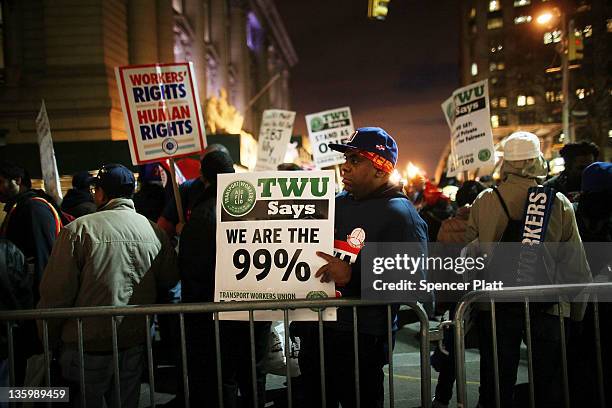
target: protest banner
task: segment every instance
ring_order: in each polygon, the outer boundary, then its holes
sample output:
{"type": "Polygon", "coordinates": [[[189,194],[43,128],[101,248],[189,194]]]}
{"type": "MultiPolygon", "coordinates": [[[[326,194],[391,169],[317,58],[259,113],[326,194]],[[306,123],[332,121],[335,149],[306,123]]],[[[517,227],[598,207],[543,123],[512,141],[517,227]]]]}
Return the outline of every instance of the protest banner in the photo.
{"type": "Polygon", "coordinates": [[[202,152],[206,146],[204,122],[192,62],[157,64],[115,67],[115,72],[128,134],[128,139],[131,157],[134,165],[170,159],[170,170],[178,213],[179,221],[184,223],[181,199],[176,178],[174,159],[202,152]]]}
{"type": "Polygon", "coordinates": [[[159,64],[117,67],[115,71],[127,130],[130,152],[133,164],[140,164],[172,158],[177,158],[201,152],[206,146],[204,123],[192,62],[159,64]]]}
{"type": "Polygon", "coordinates": [[[272,109],[263,112],[259,136],[257,162],[255,167],[255,171],[276,171],[278,165],[284,162],[285,155],[291,138],[295,116],[295,112],[291,111],[272,109]]]}
{"type": "Polygon", "coordinates": [[[62,200],[62,195],[58,169],[57,167],[49,121],[44,100],[43,100],[38,114],[35,121],[36,125],[40,156],[42,175],[44,183],[44,190],[59,204],[62,200]]]}
{"type": "MultiPolygon", "coordinates": [[[[334,172],[324,171],[260,172],[250,173],[222,174],[218,175],[217,236],[217,245],[214,301],[292,300],[304,298],[311,299],[335,297],[335,287],[333,282],[323,283],[313,275],[326,262],[315,254],[317,250],[332,254],[334,237],[334,172]]],[[[317,312],[309,309],[290,310],[289,316],[291,320],[318,320],[317,312]]],[[[256,311],[255,320],[283,320],[283,311],[256,311]]],[[[248,312],[234,312],[221,314],[222,320],[248,320],[248,312]]],[[[335,308],[326,308],[323,313],[325,320],[335,320],[336,314],[335,308]]]]}
{"type": "Polygon", "coordinates": [[[456,172],[487,168],[493,168],[495,161],[493,138],[490,120],[490,113],[488,87],[488,81],[484,80],[458,89],[453,92],[452,99],[444,102],[442,108],[451,130],[451,153],[454,159],[450,168],[451,172],[456,172]]]}
{"type": "Polygon", "coordinates": [[[348,106],[307,115],[305,117],[310,141],[312,146],[312,151],[315,164],[317,168],[329,167],[340,164],[344,162],[344,155],[329,148],[328,143],[345,143],[350,137],[354,130],[350,108],[348,106]]]}

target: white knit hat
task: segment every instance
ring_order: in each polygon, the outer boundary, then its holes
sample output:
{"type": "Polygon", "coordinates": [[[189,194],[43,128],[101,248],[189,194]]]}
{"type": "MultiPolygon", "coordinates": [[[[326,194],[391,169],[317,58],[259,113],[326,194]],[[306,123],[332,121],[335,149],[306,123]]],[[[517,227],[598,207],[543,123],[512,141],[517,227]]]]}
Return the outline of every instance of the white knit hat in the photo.
{"type": "Polygon", "coordinates": [[[542,154],[540,148],[540,140],[535,134],[523,131],[519,131],[511,134],[506,140],[504,144],[504,160],[513,161],[532,159],[540,157],[542,154]]]}

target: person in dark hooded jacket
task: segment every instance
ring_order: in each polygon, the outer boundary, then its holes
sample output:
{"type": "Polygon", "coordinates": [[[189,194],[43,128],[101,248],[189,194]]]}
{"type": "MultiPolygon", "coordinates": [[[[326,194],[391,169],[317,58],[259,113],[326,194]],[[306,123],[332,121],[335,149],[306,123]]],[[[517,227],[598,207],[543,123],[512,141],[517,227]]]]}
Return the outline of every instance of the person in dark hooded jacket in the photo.
{"type": "Polygon", "coordinates": [[[62,211],[66,212],[76,218],[96,212],[96,206],[90,190],[90,185],[93,178],[89,172],[85,171],[81,171],[73,175],[72,182],[72,189],[69,190],[63,200],[61,206],[62,211]]]}
{"type": "MultiPolygon", "coordinates": [[[[0,235],[16,246],[25,258],[26,266],[27,283],[30,287],[25,287],[22,291],[30,292],[19,296],[28,300],[19,307],[26,308],[32,307],[39,301],[39,284],[56,238],[63,224],[59,207],[44,191],[32,189],[31,179],[27,171],[22,167],[7,161],[1,161],[0,166],[0,202],[6,203],[3,210],[7,213],[0,229],[0,235]]],[[[42,353],[42,346],[38,340],[35,323],[32,319],[25,322],[14,330],[14,338],[15,376],[17,385],[22,385],[25,377],[26,360],[32,355],[42,353]]]]}
{"type": "MultiPolygon", "coordinates": [[[[190,393],[191,406],[220,406],[219,399],[223,398],[225,406],[253,406],[253,388],[250,363],[249,328],[248,322],[239,322],[225,321],[220,322],[220,329],[223,396],[218,396],[216,364],[215,333],[211,314],[185,316],[188,354],[192,363],[188,365],[190,389],[199,391],[190,393]],[[238,390],[242,398],[242,405],[238,405],[238,390]]],[[[201,162],[201,175],[200,180],[204,187],[200,196],[191,203],[190,217],[182,229],[179,247],[179,266],[181,273],[183,302],[214,302],[216,255],[216,231],[217,175],[223,173],[234,173],[232,158],[222,150],[216,150],[205,155],[201,162]]],[[[258,406],[263,408],[265,404],[265,374],[262,363],[266,355],[270,329],[270,322],[255,322],[255,352],[258,401],[258,406]]]]}

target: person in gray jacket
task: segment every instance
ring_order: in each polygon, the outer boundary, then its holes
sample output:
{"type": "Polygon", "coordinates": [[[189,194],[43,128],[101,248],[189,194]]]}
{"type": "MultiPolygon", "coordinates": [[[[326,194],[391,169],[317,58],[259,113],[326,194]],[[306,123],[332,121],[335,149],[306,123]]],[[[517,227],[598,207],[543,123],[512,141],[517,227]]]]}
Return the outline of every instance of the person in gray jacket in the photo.
{"type": "MultiPolygon", "coordinates": [[[[164,232],[145,217],[136,213],[132,199],[135,182],[133,172],[119,164],[108,164],[102,167],[94,181],[94,198],[98,212],[78,218],[60,231],[41,281],[39,308],[99,306],[124,306],[130,304],[150,304],[158,302],[179,280],[175,251],[164,232]]],[[[140,393],[140,378],[144,364],[144,345],[147,331],[144,316],[117,317],[121,401],[115,401],[112,356],[112,325],[110,318],[83,318],[83,332],[85,352],[85,394],[88,407],[116,406],[137,407],[140,393]]],[[[80,366],[78,351],[77,323],[75,319],[62,320],[54,319],[48,322],[48,334],[52,349],[61,347],[60,363],[63,378],[73,384],[79,384],[80,366]]],[[[79,403],[81,390],[75,387],[70,400],[79,403]]]]}

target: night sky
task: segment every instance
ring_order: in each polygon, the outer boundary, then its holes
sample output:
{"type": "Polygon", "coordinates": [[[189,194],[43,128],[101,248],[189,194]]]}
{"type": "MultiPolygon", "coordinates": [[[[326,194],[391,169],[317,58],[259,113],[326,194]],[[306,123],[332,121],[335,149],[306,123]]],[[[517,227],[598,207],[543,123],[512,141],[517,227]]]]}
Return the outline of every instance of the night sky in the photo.
{"type": "Polygon", "coordinates": [[[425,169],[431,178],[441,153],[449,138],[449,131],[439,106],[459,84],[459,2],[455,0],[392,0],[389,6],[389,13],[385,21],[374,21],[367,19],[367,0],[274,0],[298,55],[299,63],[291,69],[291,93],[293,109],[297,111],[294,134],[307,134],[303,115],[337,107],[350,106],[355,126],[382,126],[395,138],[399,145],[399,169],[403,171],[409,160],[425,169]]]}

